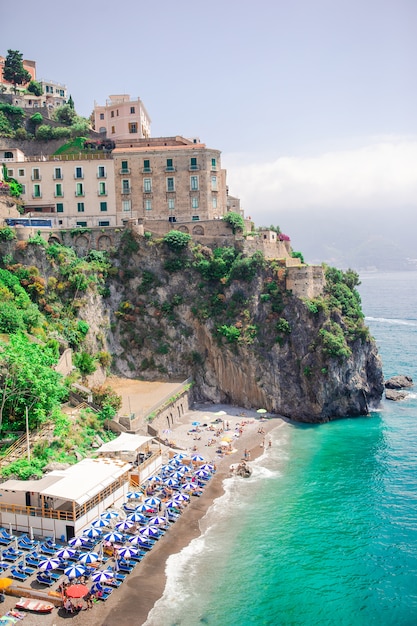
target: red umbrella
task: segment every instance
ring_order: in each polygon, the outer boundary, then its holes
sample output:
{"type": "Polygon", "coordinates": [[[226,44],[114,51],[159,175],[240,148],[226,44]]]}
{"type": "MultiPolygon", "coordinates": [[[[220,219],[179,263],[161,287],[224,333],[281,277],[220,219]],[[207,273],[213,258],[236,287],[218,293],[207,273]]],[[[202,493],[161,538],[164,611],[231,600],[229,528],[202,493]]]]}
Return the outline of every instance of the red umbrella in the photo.
{"type": "Polygon", "coordinates": [[[65,591],[67,597],[72,598],[81,598],[85,596],[89,591],[88,587],[86,585],[80,584],[73,584],[75,585],[70,585],[65,591]]]}

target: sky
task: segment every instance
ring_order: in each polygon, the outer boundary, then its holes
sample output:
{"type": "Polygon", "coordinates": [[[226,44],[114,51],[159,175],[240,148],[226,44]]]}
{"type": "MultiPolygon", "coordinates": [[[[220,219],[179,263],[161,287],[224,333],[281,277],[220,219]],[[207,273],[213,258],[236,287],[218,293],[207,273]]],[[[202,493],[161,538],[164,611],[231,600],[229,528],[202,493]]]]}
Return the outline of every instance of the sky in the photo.
{"type": "Polygon", "coordinates": [[[25,59],[36,60],[37,76],[66,84],[79,114],[88,118],[96,103],[103,105],[110,94],[128,93],[133,99],[141,98],[152,120],[152,136],[199,137],[208,147],[221,150],[230,193],[240,198],[245,213],[259,226],[274,224],[291,237],[293,248],[302,251],[307,259],[356,264],[365,249],[377,254],[389,244],[393,255],[402,253],[417,259],[417,246],[414,235],[417,225],[417,82],[414,77],[417,54],[417,1],[413,0],[214,0],[207,2],[126,0],[108,5],[94,0],[77,0],[57,6],[43,0],[19,0],[19,15],[11,2],[2,8],[1,55],[6,56],[8,49],[19,50],[25,59]]]}

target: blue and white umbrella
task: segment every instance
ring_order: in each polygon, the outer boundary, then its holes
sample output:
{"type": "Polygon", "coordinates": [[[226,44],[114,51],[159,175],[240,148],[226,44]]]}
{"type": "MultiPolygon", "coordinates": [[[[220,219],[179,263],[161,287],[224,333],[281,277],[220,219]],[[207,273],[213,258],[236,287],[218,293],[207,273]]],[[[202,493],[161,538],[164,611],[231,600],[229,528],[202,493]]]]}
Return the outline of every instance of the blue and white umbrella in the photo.
{"type": "Polygon", "coordinates": [[[104,535],[103,536],[103,540],[112,543],[118,542],[119,543],[123,541],[123,536],[121,533],[115,532],[111,532],[104,535]]]}
{"type": "Polygon", "coordinates": [[[200,469],[195,472],[194,475],[201,479],[207,479],[210,477],[210,473],[204,470],[200,469]]]}
{"type": "Polygon", "coordinates": [[[193,491],[199,486],[191,482],[190,482],[183,485],[182,486],[182,490],[185,491],[193,491]]]}
{"type": "Polygon", "coordinates": [[[164,484],[169,487],[177,487],[179,483],[178,484],[178,480],[172,477],[170,477],[164,481],[164,484]]]}
{"type": "Polygon", "coordinates": [[[131,529],[135,524],[135,522],[128,520],[123,520],[115,525],[115,528],[119,531],[123,531],[131,529]]]}
{"type": "Polygon", "coordinates": [[[149,525],[152,526],[158,526],[167,524],[168,522],[167,518],[163,516],[154,516],[156,517],[151,517],[149,520],[149,525]]]}
{"type": "Polygon", "coordinates": [[[103,528],[109,525],[109,520],[106,520],[102,518],[95,520],[91,525],[92,527],[97,528],[103,528]]]}
{"type": "Polygon", "coordinates": [[[80,537],[74,537],[69,540],[68,543],[71,547],[73,547],[77,548],[82,547],[88,543],[89,543],[89,541],[87,537],[83,537],[79,536],[80,537]]]}
{"type": "Polygon", "coordinates": [[[130,545],[146,545],[148,542],[148,540],[144,537],[139,534],[135,535],[134,535],[128,539],[130,545]]]}
{"type": "Polygon", "coordinates": [[[188,457],[188,455],[184,453],[177,453],[173,458],[176,460],[181,460],[188,457]]]}
{"type": "Polygon", "coordinates": [[[144,528],[139,530],[139,533],[144,537],[159,537],[160,533],[160,531],[158,527],[154,526],[148,526],[144,528]]]}
{"type": "Polygon", "coordinates": [[[155,507],[153,507],[144,503],[142,503],[136,508],[136,512],[143,513],[148,513],[153,511],[155,507]]]}
{"type": "Polygon", "coordinates": [[[210,473],[214,471],[214,465],[206,463],[206,464],[201,465],[200,470],[202,470],[210,472],[210,473]]]}
{"type": "Polygon", "coordinates": [[[196,454],[191,457],[191,460],[194,462],[202,462],[206,459],[200,455],[196,454]]]}
{"type": "Polygon", "coordinates": [[[127,519],[135,523],[147,523],[148,519],[146,516],[136,511],[127,516],[127,519]]]}
{"type": "Polygon", "coordinates": [[[114,573],[110,570],[102,570],[104,571],[99,571],[93,574],[92,573],[91,580],[95,583],[103,583],[107,582],[113,578],[114,578],[114,573]]]}
{"type": "Polygon", "coordinates": [[[158,475],[154,475],[147,478],[148,483],[149,482],[153,482],[160,483],[162,482],[162,478],[158,475]]]}
{"type": "Polygon", "coordinates": [[[135,492],[128,492],[125,496],[129,499],[139,499],[143,496],[142,492],[138,491],[133,491],[135,492]]]}
{"type": "Polygon", "coordinates": [[[169,509],[170,508],[178,508],[178,502],[174,500],[170,500],[165,503],[165,507],[169,509]]]}
{"type": "Polygon", "coordinates": [[[124,548],[120,548],[117,552],[119,556],[125,559],[129,559],[133,556],[136,556],[138,553],[138,549],[129,547],[122,547],[124,548]]]}
{"type": "Polygon", "coordinates": [[[69,567],[64,570],[64,573],[69,579],[78,578],[84,575],[86,570],[84,566],[80,565],[74,565],[69,567]]]}
{"type": "Polygon", "coordinates": [[[87,553],[82,553],[79,558],[79,562],[85,565],[91,564],[96,562],[99,558],[99,557],[98,553],[94,552],[85,552],[87,553]]]}
{"type": "Polygon", "coordinates": [[[39,570],[44,571],[51,571],[57,568],[60,564],[60,559],[58,558],[53,558],[51,559],[44,559],[40,561],[38,566],[39,570]]]}
{"type": "Polygon", "coordinates": [[[74,550],[70,548],[62,548],[56,552],[54,556],[60,559],[64,559],[64,560],[73,558],[76,554],[76,550],[74,550]]]}
{"type": "Polygon", "coordinates": [[[109,520],[109,521],[119,517],[119,513],[116,511],[107,511],[100,516],[105,520],[109,520]]]}
{"type": "Polygon", "coordinates": [[[102,532],[100,529],[92,526],[84,531],[83,534],[87,537],[91,539],[95,539],[101,536],[102,532]]]}
{"type": "Polygon", "coordinates": [[[183,493],[177,493],[173,498],[174,500],[178,502],[189,501],[189,497],[187,494],[183,493]]]}
{"type": "Polygon", "coordinates": [[[144,503],[147,505],[153,508],[157,507],[161,504],[161,500],[159,498],[155,497],[150,497],[146,499],[145,498],[144,503]]]}

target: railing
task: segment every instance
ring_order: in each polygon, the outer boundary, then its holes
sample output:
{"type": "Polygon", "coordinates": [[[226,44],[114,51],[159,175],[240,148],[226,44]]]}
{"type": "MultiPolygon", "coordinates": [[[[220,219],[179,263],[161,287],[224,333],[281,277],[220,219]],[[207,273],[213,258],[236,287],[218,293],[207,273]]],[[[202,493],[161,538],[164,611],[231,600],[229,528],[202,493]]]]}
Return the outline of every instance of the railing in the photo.
{"type": "Polygon", "coordinates": [[[153,413],[158,410],[163,408],[166,403],[174,396],[178,395],[184,390],[186,386],[192,382],[192,377],[190,377],[182,383],[168,394],[161,400],[150,408],[147,411],[143,416],[145,420],[153,413]]]}

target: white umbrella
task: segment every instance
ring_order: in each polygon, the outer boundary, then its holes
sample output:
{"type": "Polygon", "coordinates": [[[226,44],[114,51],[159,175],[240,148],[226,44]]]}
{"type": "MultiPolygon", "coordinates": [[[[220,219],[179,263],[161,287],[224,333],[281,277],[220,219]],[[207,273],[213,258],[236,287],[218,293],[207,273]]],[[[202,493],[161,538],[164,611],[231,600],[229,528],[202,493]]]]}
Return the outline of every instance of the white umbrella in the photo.
{"type": "Polygon", "coordinates": [[[193,491],[199,486],[191,482],[190,482],[188,483],[187,483],[182,486],[182,490],[185,491],[193,491]]]}
{"type": "Polygon", "coordinates": [[[156,517],[151,517],[149,520],[149,525],[155,525],[157,526],[167,524],[168,521],[166,517],[162,516],[154,516],[156,517]]]}
{"type": "Polygon", "coordinates": [[[143,503],[137,507],[135,511],[144,513],[148,512],[148,513],[153,511],[155,507],[153,507],[144,503],[143,503]]]}
{"type": "Polygon", "coordinates": [[[119,517],[119,513],[116,511],[107,511],[101,515],[102,518],[106,520],[111,520],[116,518],[119,517]]]}
{"type": "Polygon", "coordinates": [[[119,556],[126,559],[130,559],[132,556],[136,556],[138,554],[138,550],[136,548],[124,547],[122,548],[121,548],[117,551],[119,556]]]}
{"type": "Polygon", "coordinates": [[[97,528],[101,528],[105,527],[109,525],[109,520],[106,520],[102,518],[95,520],[91,525],[92,527],[97,528]]]}
{"type": "Polygon", "coordinates": [[[119,533],[115,532],[111,532],[104,535],[103,536],[103,540],[112,543],[118,542],[119,543],[123,541],[123,535],[119,533]]]}
{"type": "Polygon", "coordinates": [[[205,460],[201,455],[196,454],[191,457],[191,460],[194,462],[201,462],[205,460]]]}
{"type": "Polygon", "coordinates": [[[156,526],[147,526],[147,527],[140,529],[139,532],[142,537],[157,537],[160,535],[160,531],[158,527],[156,526]]]}
{"type": "Polygon", "coordinates": [[[62,548],[56,552],[55,557],[57,557],[60,559],[69,559],[74,557],[77,551],[69,548],[62,548]]]}
{"type": "Polygon", "coordinates": [[[98,553],[94,552],[88,552],[86,553],[82,553],[79,558],[79,562],[85,565],[89,564],[94,563],[99,559],[99,557],[98,553]]]}
{"type": "Polygon", "coordinates": [[[69,540],[68,543],[71,547],[77,547],[75,548],[82,547],[88,543],[88,539],[85,537],[83,537],[79,536],[81,537],[74,537],[69,540]]]}
{"type": "Polygon", "coordinates": [[[142,545],[147,543],[147,540],[139,534],[131,537],[128,540],[131,545],[138,545],[138,544],[142,545]]]}
{"type": "Polygon", "coordinates": [[[129,520],[124,520],[116,524],[115,528],[120,531],[128,530],[132,528],[135,524],[133,521],[129,520]]]}
{"type": "Polygon", "coordinates": [[[148,519],[146,516],[136,511],[128,515],[127,519],[135,523],[146,523],[148,519]]]}
{"type": "Polygon", "coordinates": [[[155,497],[150,497],[146,499],[145,498],[144,503],[147,505],[153,508],[157,507],[161,504],[161,500],[159,498],[155,497]]]}
{"type": "Polygon", "coordinates": [[[158,475],[154,475],[147,478],[147,481],[150,482],[155,482],[160,483],[162,482],[162,478],[158,475]]]}
{"type": "Polygon", "coordinates": [[[94,573],[91,577],[91,580],[95,583],[104,583],[114,578],[114,573],[110,570],[105,570],[94,573]]]}
{"type": "Polygon", "coordinates": [[[143,492],[135,491],[133,492],[128,492],[126,495],[127,498],[130,499],[140,499],[143,494],[141,493],[143,492]]]}
{"type": "Polygon", "coordinates": [[[198,478],[205,479],[209,478],[210,476],[209,472],[199,469],[201,470],[196,471],[194,475],[198,477],[198,478]]]}
{"type": "Polygon", "coordinates": [[[200,470],[204,470],[209,472],[213,472],[214,470],[214,465],[205,463],[207,464],[203,464],[200,468],[200,470]]]}
{"type": "Polygon", "coordinates": [[[176,460],[181,460],[188,457],[188,455],[184,453],[177,453],[173,458],[176,460]]]}
{"type": "Polygon", "coordinates": [[[102,531],[97,528],[92,526],[84,531],[83,534],[87,537],[93,539],[100,537],[102,533],[102,531]]]}
{"type": "Polygon", "coordinates": [[[180,494],[176,494],[173,499],[178,502],[185,501],[189,502],[189,497],[187,494],[183,493],[178,493],[180,494]]]}
{"type": "Polygon", "coordinates": [[[178,486],[178,479],[176,479],[172,477],[171,477],[164,481],[164,484],[169,487],[174,487],[178,486]]]}

